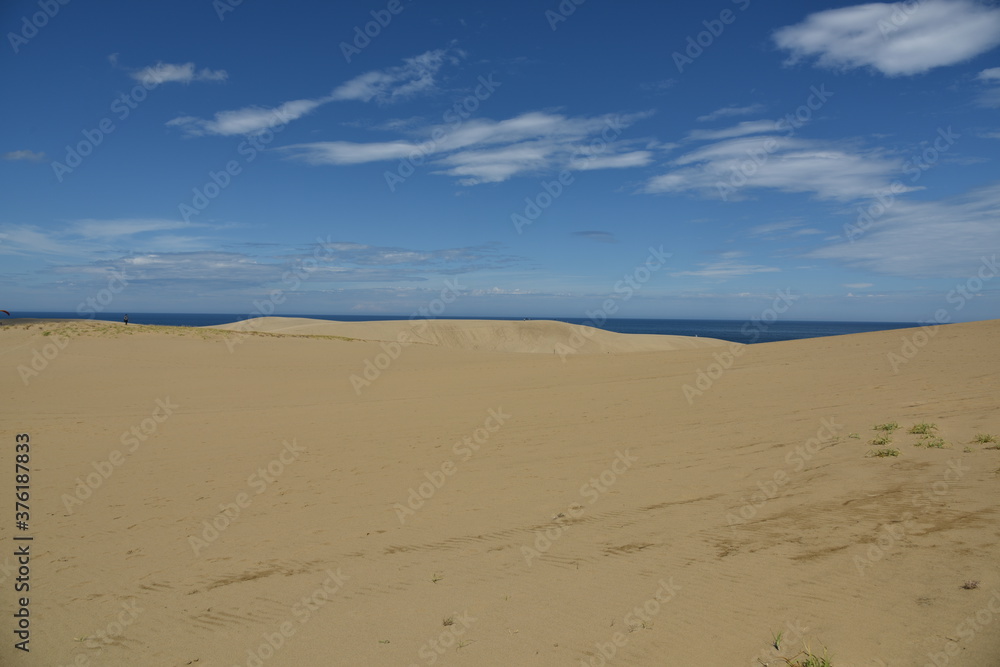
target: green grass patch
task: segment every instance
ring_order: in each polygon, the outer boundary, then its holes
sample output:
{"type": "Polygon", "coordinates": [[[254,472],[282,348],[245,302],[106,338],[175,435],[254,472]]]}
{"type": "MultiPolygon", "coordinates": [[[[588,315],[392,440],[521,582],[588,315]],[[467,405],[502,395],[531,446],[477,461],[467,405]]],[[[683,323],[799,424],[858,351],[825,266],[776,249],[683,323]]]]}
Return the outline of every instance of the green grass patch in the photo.
{"type": "Polygon", "coordinates": [[[889,457],[896,457],[900,455],[900,450],[893,448],[886,447],[869,451],[867,456],[870,457],[884,458],[889,457]]]}
{"type": "Polygon", "coordinates": [[[873,430],[886,432],[887,433],[891,433],[896,430],[900,428],[899,424],[894,421],[892,422],[888,422],[883,424],[879,424],[873,427],[873,430]]]}
{"type": "Polygon", "coordinates": [[[887,445],[892,442],[891,436],[887,434],[882,435],[878,436],[869,441],[869,444],[876,447],[882,447],[887,445]]]}
{"type": "Polygon", "coordinates": [[[916,424],[909,429],[909,433],[913,434],[928,435],[933,433],[937,429],[937,425],[933,423],[923,422],[916,424]]]}

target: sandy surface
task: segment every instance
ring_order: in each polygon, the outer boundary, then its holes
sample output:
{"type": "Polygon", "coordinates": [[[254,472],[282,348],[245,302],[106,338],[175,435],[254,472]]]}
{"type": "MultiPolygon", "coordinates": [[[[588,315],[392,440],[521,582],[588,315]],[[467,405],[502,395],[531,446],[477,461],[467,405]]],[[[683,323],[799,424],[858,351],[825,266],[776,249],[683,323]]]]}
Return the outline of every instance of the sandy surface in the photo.
{"type": "Polygon", "coordinates": [[[405,324],[322,323],[276,318],[257,322],[258,334],[89,322],[5,323],[0,332],[5,433],[0,451],[6,512],[0,520],[0,665],[232,666],[237,665],[782,665],[807,646],[839,665],[1000,665],[1000,450],[972,440],[980,432],[1000,436],[1000,321],[747,346],[669,337],[658,342],[600,333],[573,348],[570,329],[548,322],[435,323],[435,340],[392,347],[405,324]],[[16,570],[14,533],[30,542],[30,654],[15,650],[16,570]],[[30,434],[30,528],[14,529],[15,436],[30,434]],[[875,425],[895,421],[902,427],[889,435],[898,457],[873,458],[875,425]],[[920,422],[935,422],[942,447],[906,430],[920,422]]]}

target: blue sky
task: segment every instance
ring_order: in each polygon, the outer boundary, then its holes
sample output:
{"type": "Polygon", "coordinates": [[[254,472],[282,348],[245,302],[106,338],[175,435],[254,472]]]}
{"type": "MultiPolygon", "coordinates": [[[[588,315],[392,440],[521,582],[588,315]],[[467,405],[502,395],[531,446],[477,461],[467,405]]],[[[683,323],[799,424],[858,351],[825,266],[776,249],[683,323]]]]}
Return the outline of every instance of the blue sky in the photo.
{"type": "Polygon", "coordinates": [[[16,311],[71,310],[103,293],[108,311],[344,314],[409,315],[445,293],[455,295],[441,316],[582,317],[614,298],[618,317],[749,319],[771,305],[780,289],[798,295],[786,319],[926,321],[943,309],[951,322],[997,317],[1000,291],[990,260],[1000,247],[1000,48],[1000,5],[983,1],[950,0],[858,5],[842,2],[768,3],[752,0],[689,3],[581,1],[474,3],[451,1],[299,2],[34,0],[2,4],[2,84],[0,249],[3,308],[16,311]],[[670,256],[647,272],[650,247],[670,256]]]}

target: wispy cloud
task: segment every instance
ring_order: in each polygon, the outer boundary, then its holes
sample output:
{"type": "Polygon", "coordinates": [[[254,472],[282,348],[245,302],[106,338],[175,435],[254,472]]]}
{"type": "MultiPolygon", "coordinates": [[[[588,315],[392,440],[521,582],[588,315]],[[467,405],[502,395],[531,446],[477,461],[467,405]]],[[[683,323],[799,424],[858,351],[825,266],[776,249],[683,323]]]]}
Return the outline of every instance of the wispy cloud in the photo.
{"type": "Polygon", "coordinates": [[[2,157],[6,160],[17,161],[21,161],[40,162],[45,160],[46,156],[44,152],[36,152],[29,150],[18,150],[5,153],[2,157]]]}
{"type": "Polygon", "coordinates": [[[436,74],[445,63],[457,63],[459,57],[446,50],[435,50],[404,60],[404,65],[365,73],[339,86],[326,96],[288,101],[274,107],[250,106],[239,109],[216,112],[211,120],[190,116],[181,116],[168,121],[166,125],[180,127],[190,136],[218,135],[222,136],[255,134],[296,120],[331,102],[340,101],[373,101],[383,104],[393,103],[436,90],[436,74]]]}
{"type": "Polygon", "coordinates": [[[458,64],[460,57],[446,50],[441,49],[426,52],[411,58],[404,59],[404,65],[365,73],[337,87],[328,98],[332,101],[343,101],[350,100],[368,102],[373,100],[379,103],[390,103],[435,90],[437,73],[445,63],[458,64]]]}
{"type": "Polygon", "coordinates": [[[1000,182],[947,200],[917,202],[900,199],[893,204],[871,229],[851,243],[842,240],[809,253],[808,257],[833,260],[878,273],[918,278],[937,277],[967,277],[972,275],[979,265],[984,254],[991,255],[1000,245],[1000,228],[997,224],[997,212],[1000,208],[1000,182]]]}
{"type": "Polygon", "coordinates": [[[751,228],[747,233],[751,236],[772,239],[823,234],[821,230],[805,227],[803,222],[792,220],[770,223],[751,228]]]}
{"type": "Polygon", "coordinates": [[[650,151],[636,150],[634,143],[620,139],[607,143],[599,154],[587,144],[604,133],[613,138],[630,125],[649,114],[609,115],[590,117],[571,117],[545,112],[529,112],[503,121],[484,119],[470,120],[457,128],[447,125],[435,125],[414,130],[415,139],[365,143],[334,141],[292,145],[281,148],[292,158],[316,165],[343,165],[396,160],[415,154],[429,160],[438,173],[458,177],[463,185],[504,181],[516,175],[559,168],[584,169],[626,168],[648,164],[652,159],[650,151]]]}
{"type": "Polygon", "coordinates": [[[718,279],[722,280],[762,273],[780,272],[780,268],[761,265],[744,263],[739,260],[743,253],[734,251],[721,254],[721,259],[712,262],[700,263],[700,269],[676,272],[671,273],[671,276],[678,277],[687,276],[718,279]]]}
{"type": "Polygon", "coordinates": [[[271,128],[284,125],[309,113],[330,100],[323,99],[303,99],[286,102],[275,108],[253,107],[246,107],[242,109],[218,112],[213,120],[205,120],[194,117],[186,116],[175,118],[167,122],[168,126],[180,126],[188,136],[219,135],[223,136],[260,133],[271,128]]]}
{"type": "Polygon", "coordinates": [[[887,158],[878,150],[861,150],[856,147],[784,136],[762,135],[724,140],[698,148],[672,161],[673,170],[649,180],[641,191],[649,193],[697,192],[707,196],[733,195],[734,183],[738,184],[739,192],[760,188],[811,194],[821,199],[850,200],[871,196],[874,192],[889,186],[892,176],[901,170],[901,160],[887,158]],[[748,173],[747,164],[753,165],[748,173]]]}
{"type": "Polygon", "coordinates": [[[675,86],[678,80],[672,78],[648,82],[640,83],[640,89],[645,92],[657,94],[666,92],[675,86]]]}
{"type": "Polygon", "coordinates": [[[985,88],[979,97],[979,105],[991,108],[1000,107],[1000,67],[983,70],[978,74],[977,80],[984,82],[985,88]]]}
{"type": "Polygon", "coordinates": [[[753,104],[745,106],[730,106],[721,108],[707,114],[698,117],[696,121],[703,122],[708,122],[728,117],[759,114],[764,111],[765,107],[761,104],[753,104]]]}
{"type": "Polygon", "coordinates": [[[726,139],[757,134],[772,133],[776,131],[776,122],[772,120],[758,120],[754,121],[745,121],[731,127],[713,130],[706,130],[700,129],[692,130],[688,135],[688,140],[713,140],[726,139]]]}
{"type": "Polygon", "coordinates": [[[870,67],[888,76],[915,75],[937,67],[958,64],[988,51],[1000,44],[1000,8],[988,6],[972,0],[923,0],[917,3],[871,3],[818,12],[810,15],[801,23],[779,29],[772,35],[777,46],[790,52],[792,62],[809,57],[817,57],[818,66],[837,69],[870,67]]]}
{"type": "Polygon", "coordinates": [[[143,68],[131,73],[132,78],[148,86],[152,86],[172,82],[188,84],[194,81],[225,81],[228,77],[226,70],[213,70],[205,68],[197,71],[194,63],[174,64],[158,62],[156,64],[143,68]]]}
{"type": "Polygon", "coordinates": [[[66,231],[86,239],[110,240],[153,232],[158,232],[195,227],[194,223],[164,219],[143,219],[111,219],[107,220],[85,219],[72,222],[66,231]]]}

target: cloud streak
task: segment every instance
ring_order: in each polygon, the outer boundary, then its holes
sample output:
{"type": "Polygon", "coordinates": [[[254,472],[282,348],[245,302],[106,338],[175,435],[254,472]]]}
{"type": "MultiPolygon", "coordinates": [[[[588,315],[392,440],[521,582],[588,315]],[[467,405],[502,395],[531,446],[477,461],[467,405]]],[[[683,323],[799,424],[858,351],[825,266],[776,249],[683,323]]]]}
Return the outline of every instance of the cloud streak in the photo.
{"type": "Polygon", "coordinates": [[[315,165],[345,165],[398,160],[413,156],[430,162],[437,173],[457,177],[462,185],[501,182],[518,175],[565,168],[577,170],[641,167],[652,161],[652,152],[635,149],[632,143],[616,138],[624,129],[650,114],[608,115],[592,117],[572,117],[546,112],[528,112],[505,120],[477,119],[459,123],[433,125],[413,130],[418,139],[362,143],[339,141],[317,142],[283,147],[289,158],[315,165]],[[598,152],[591,143],[599,140],[603,148],[598,152]]]}
{"type": "Polygon", "coordinates": [[[385,104],[397,102],[436,90],[436,75],[445,63],[458,63],[458,58],[445,50],[434,50],[404,60],[404,65],[365,73],[340,85],[327,96],[288,101],[274,107],[249,106],[239,109],[216,112],[211,120],[190,116],[180,116],[167,122],[168,126],[181,128],[188,136],[216,136],[253,135],[294,121],[331,102],[358,101],[385,104]]]}
{"type": "Polygon", "coordinates": [[[208,81],[212,82],[225,81],[228,77],[228,73],[224,70],[213,70],[205,68],[196,71],[194,63],[174,64],[158,62],[154,65],[151,65],[131,73],[132,78],[147,86],[153,86],[171,82],[187,84],[196,81],[208,81]]]}

